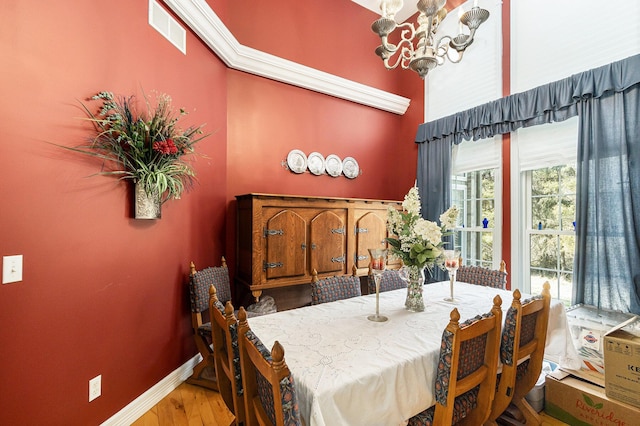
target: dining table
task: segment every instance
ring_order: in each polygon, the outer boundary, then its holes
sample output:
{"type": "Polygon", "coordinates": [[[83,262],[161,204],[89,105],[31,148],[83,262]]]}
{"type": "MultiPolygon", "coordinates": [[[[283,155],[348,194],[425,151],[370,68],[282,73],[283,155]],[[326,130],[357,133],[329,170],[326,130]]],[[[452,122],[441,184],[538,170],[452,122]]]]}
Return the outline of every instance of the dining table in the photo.
{"type": "MultiPolygon", "coordinates": [[[[379,311],[389,320],[377,323],[366,318],[375,312],[376,294],[371,294],[249,318],[249,326],[269,349],[278,340],[285,349],[285,360],[293,377],[301,416],[307,426],[331,426],[350,425],[385,426],[406,424],[407,420],[435,403],[434,384],[443,330],[449,322],[452,309],[457,307],[462,321],[490,311],[496,294],[502,298],[503,320],[514,296],[510,291],[459,282],[454,287],[455,302],[444,301],[450,293],[449,281],[424,285],[425,308],[424,312],[410,312],[405,308],[406,288],[379,293],[379,311]]],[[[573,346],[564,305],[558,300],[552,299],[545,350],[545,358],[568,368],[576,368],[579,364],[578,354],[573,346]]],[[[521,301],[531,296],[523,294],[521,301]]]]}

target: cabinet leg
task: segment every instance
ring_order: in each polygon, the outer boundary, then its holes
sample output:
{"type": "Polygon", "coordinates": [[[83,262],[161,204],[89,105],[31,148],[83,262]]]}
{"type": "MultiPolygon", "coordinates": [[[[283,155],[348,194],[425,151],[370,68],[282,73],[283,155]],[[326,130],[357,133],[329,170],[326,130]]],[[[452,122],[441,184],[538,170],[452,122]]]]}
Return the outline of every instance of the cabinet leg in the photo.
{"type": "Polygon", "coordinates": [[[262,293],[262,290],[254,290],[253,289],[252,294],[255,299],[256,304],[258,301],[259,303],[259,299],[262,293]]]}

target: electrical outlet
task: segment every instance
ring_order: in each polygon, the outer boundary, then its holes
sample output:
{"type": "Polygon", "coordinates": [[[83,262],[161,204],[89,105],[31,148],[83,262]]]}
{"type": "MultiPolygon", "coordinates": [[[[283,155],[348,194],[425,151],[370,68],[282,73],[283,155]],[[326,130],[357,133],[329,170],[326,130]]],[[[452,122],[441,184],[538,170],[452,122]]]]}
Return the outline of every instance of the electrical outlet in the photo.
{"type": "Polygon", "coordinates": [[[93,401],[95,399],[100,396],[101,396],[101,375],[99,375],[89,380],[89,402],[93,401]]]}

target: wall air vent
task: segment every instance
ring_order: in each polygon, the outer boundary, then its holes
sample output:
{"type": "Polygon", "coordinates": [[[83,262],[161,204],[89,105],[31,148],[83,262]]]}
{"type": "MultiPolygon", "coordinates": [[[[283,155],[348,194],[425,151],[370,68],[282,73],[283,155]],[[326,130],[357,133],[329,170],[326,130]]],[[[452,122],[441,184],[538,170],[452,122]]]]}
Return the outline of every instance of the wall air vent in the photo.
{"type": "Polygon", "coordinates": [[[154,0],[149,0],[149,24],[159,32],[181,51],[182,53],[186,54],[186,30],[163,8],[154,0]]]}

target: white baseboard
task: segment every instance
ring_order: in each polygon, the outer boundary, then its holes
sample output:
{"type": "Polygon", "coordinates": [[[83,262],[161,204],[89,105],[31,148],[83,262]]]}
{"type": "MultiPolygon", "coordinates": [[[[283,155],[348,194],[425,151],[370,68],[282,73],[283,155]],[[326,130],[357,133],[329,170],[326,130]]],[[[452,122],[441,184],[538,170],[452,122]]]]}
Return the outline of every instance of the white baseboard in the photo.
{"type": "Polygon", "coordinates": [[[201,354],[198,354],[175,370],[126,406],[109,419],[102,423],[102,426],[129,426],[154,406],[186,380],[192,373],[193,368],[202,360],[201,354]]]}

